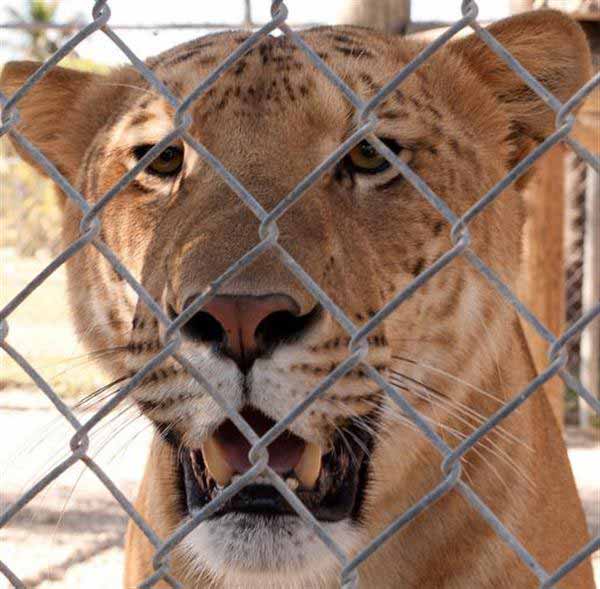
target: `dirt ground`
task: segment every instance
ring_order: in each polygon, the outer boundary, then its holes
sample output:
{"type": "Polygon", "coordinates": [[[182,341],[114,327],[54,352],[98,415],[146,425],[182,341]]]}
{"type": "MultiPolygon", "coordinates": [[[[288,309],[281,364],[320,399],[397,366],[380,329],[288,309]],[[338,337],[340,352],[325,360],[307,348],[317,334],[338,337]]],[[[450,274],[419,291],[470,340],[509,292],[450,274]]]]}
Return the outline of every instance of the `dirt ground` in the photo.
{"type": "MultiPolygon", "coordinates": [[[[120,587],[123,560],[122,547],[126,515],[107,490],[92,473],[79,464],[64,473],[41,494],[23,509],[0,533],[0,560],[8,564],[28,588],[51,589],[103,589],[120,587]]],[[[43,474],[67,457],[68,441],[72,435],[72,428],[56,411],[42,393],[31,387],[28,376],[0,350],[0,513],[8,507],[43,474]]],[[[42,374],[61,396],[71,403],[105,383],[107,378],[88,366],[71,328],[66,304],[64,272],[62,268],[28,298],[9,319],[9,342],[42,374]]],[[[133,497],[143,469],[150,432],[148,424],[129,410],[115,417],[110,417],[93,430],[90,453],[126,496],[133,497]]],[[[591,530],[596,536],[600,530],[600,441],[568,431],[569,453],[591,530]]],[[[49,260],[46,256],[22,260],[6,249],[0,249],[0,307],[10,300],[49,260]]],[[[600,553],[595,553],[596,581],[600,589],[600,553]]],[[[0,589],[8,589],[9,583],[0,574],[0,589]]],[[[79,411],[78,416],[82,422],[92,413],[79,411]]]]}

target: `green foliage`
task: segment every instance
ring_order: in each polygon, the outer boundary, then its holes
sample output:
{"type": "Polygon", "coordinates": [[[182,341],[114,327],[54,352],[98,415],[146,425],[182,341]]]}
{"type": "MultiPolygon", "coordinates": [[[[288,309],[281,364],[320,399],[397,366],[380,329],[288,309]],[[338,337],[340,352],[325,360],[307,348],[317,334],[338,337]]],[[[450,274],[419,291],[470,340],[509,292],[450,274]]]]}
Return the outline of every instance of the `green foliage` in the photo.
{"type": "Polygon", "coordinates": [[[38,60],[45,60],[59,48],[67,38],[71,36],[76,28],[74,25],[75,19],[69,22],[72,26],[58,30],[50,30],[42,26],[53,22],[61,0],[28,0],[24,2],[25,8],[20,12],[10,7],[5,10],[16,20],[31,27],[24,26],[23,32],[25,39],[22,50],[26,57],[38,60]]]}
{"type": "Polygon", "coordinates": [[[100,74],[106,74],[110,72],[110,67],[106,65],[98,63],[89,59],[85,59],[71,56],[68,56],[59,62],[60,66],[84,72],[90,72],[100,74]]]}
{"type": "Polygon", "coordinates": [[[38,22],[51,22],[53,19],[59,4],[58,0],[30,0],[29,16],[32,20],[38,22]]]}

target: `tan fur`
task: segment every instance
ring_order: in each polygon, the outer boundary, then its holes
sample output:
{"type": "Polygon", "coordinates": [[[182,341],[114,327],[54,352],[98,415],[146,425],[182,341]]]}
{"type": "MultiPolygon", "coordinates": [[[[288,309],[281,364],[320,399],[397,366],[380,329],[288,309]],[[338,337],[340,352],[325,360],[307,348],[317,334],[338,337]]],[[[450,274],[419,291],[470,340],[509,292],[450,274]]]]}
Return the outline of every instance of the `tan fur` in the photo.
{"type": "MultiPolygon", "coordinates": [[[[463,258],[456,259],[405,302],[370,337],[369,361],[400,386],[400,391],[453,447],[536,376],[516,313],[463,258]],[[432,400],[415,381],[436,392],[432,400]],[[397,381],[394,370],[413,380],[397,381]]],[[[489,49],[473,37],[449,43],[400,86],[379,109],[378,136],[395,139],[414,153],[410,165],[457,214],[463,213],[554,128],[554,115],[489,49]]],[[[271,209],[350,134],[354,124],[349,103],[288,41],[270,38],[243,58],[193,105],[191,132],[245,185],[267,211],[271,209]]],[[[350,179],[327,172],[278,222],[281,244],[357,325],[361,325],[451,246],[448,223],[392,169],[379,177],[350,179]]],[[[101,237],[159,303],[180,309],[258,242],[258,222],[227,185],[194,151],[186,147],[184,176],[168,182],[143,173],[103,210],[101,237]]],[[[171,128],[174,110],[128,67],[105,78],[56,68],[19,101],[20,129],[93,204],[132,166],[131,148],[156,142],[171,128]]],[[[541,390],[485,437],[462,461],[462,477],[547,571],[553,571],[587,542],[585,523],[560,432],[541,390]]],[[[452,491],[395,535],[360,566],[362,588],[526,588],[539,586],[535,577],[456,490],[452,491]]],[[[354,554],[442,480],[440,455],[361,371],[354,369],[298,419],[291,428],[299,436],[328,445],[336,422],[348,416],[368,414],[378,402],[385,408],[373,457],[363,516],[348,541],[354,554]]],[[[115,378],[129,376],[159,351],[164,330],[98,252],[90,247],[69,262],[70,297],[75,321],[90,350],[126,345],[127,351],[105,356],[104,365],[115,378]]],[[[348,355],[348,336],[327,316],[313,334],[256,365],[249,399],[243,398],[230,364],[185,341],[181,349],[237,409],[250,402],[275,419],[281,419],[348,355]]],[[[583,33],[573,21],[555,12],[541,10],[492,25],[495,36],[563,102],[590,77],[590,58],[583,33]]],[[[304,32],[303,37],[357,93],[367,100],[422,48],[417,43],[359,28],[335,27],[304,32]]],[[[170,359],[131,393],[149,417],[176,430],[187,447],[196,448],[226,417],[179,365],[170,359]]],[[[528,178],[522,178],[470,224],[473,250],[514,289],[519,273],[523,204],[518,193],[528,178]]],[[[181,524],[175,453],[156,435],[135,507],[163,540],[181,524]]],[[[190,42],[149,61],[156,74],[178,96],[183,97],[247,36],[229,32],[190,42]]],[[[298,300],[304,314],[314,306],[312,297],[269,251],[223,286],[223,294],[285,293],[298,300]]],[[[226,570],[212,576],[192,561],[186,547],[174,550],[171,570],[188,587],[297,587],[301,577],[292,574],[272,585],[270,574],[230,578],[226,570]]],[[[153,548],[134,524],[127,532],[125,587],[135,587],[152,573],[153,548]]],[[[1,82],[2,90],[12,94],[37,65],[21,63],[6,65],[1,82]]],[[[564,589],[592,589],[594,580],[587,560],[560,582],[564,589]]],[[[67,243],[78,237],[81,212],[66,202],[64,232],[67,243]]],[[[336,570],[303,581],[305,587],[330,588],[338,584],[336,570]]],[[[298,575],[317,565],[311,559],[298,575]]]]}

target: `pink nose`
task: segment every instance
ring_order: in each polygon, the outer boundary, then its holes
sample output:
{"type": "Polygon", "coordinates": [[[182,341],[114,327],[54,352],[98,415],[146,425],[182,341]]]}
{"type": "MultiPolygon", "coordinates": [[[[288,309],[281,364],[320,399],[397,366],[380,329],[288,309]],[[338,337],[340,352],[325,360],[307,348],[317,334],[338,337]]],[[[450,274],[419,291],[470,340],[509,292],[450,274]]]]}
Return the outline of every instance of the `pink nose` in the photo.
{"type": "Polygon", "coordinates": [[[268,318],[277,322],[277,313],[298,314],[298,306],[290,297],[283,295],[267,295],[265,296],[217,296],[206,305],[203,310],[210,315],[219,323],[225,334],[227,350],[236,358],[243,359],[256,356],[259,348],[258,326],[268,318]]]}
{"type": "MultiPolygon", "coordinates": [[[[300,315],[301,307],[294,299],[287,295],[279,294],[270,294],[261,296],[241,295],[217,295],[181,327],[181,334],[190,342],[195,342],[210,346],[213,353],[230,357],[244,374],[248,373],[257,358],[266,357],[280,345],[289,344],[299,340],[314,326],[319,322],[323,315],[321,307],[317,305],[306,314],[300,315]]],[[[177,316],[173,305],[169,304],[169,313],[173,319],[177,316]]],[[[198,295],[189,298],[183,307],[187,307],[198,295]]]]}

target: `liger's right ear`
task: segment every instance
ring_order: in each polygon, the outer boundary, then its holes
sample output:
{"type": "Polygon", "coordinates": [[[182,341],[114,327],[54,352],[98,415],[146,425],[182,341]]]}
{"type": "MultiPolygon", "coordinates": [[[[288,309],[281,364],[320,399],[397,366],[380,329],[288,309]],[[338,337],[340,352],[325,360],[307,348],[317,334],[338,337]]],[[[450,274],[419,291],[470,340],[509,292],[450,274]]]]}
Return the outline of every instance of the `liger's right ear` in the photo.
{"type": "MultiPolygon", "coordinates": [[[[15,128],[38,148],[58,169],[63,175],[73,182],[85,147],[85,139],[78,136],[78,119],[81,115],[80,99],[87,89],[100,76],[55,66],[25,94],[16,104],[20,119],[15,128]]],[[[8,97],[12,96],[39,67],[40,63],[28,61],[8,62],[4,67],[0,79],[0,90],[8,97]]],[[[13,144],[21,157],[41,172],[46,173],[31,157],[29,153],[13,140],[13,144]]]]}
{"type": "MultiPolygon", "coordinates": [[[[98,131],[109,120],[125,94],[123,81],[128,81],[135,75],[134,71],[123,69],[107,76],[55,66],[36,82],[16,104],[20,119],[15,128],[41,151],[71,183],[75,182],[84,154],[98,131]]],[[[36,61],[7,62],[0,75],[0,90],[8,97],[12,96],[41,65],[36,61]]],[[[47,173],[31,157],[29,153],[13,140],[13,144],[21,157],[42,173],[47,173]]]]}

